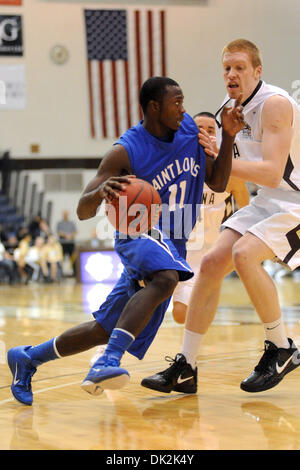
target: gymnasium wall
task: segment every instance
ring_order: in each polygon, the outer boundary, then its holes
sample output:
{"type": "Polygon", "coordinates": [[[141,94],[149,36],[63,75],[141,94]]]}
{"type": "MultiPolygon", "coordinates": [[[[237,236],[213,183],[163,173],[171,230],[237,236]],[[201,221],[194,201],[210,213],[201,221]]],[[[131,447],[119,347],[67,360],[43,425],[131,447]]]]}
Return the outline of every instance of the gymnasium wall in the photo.
{"type": "MultiPolygon", "coordinates": [[[[202,0],[191,2],[180,2],[186,6],[170,5],[172,1],[159,2],[108,2],[94,1],[88,4],[80,1],[24,0],[22,6],[0,6],[0,14],[21,14],[23,18],[23,36],[25,53],[23,57],[0,57],[0,65],[24,64],[26,81],[26,107],[22,110],[0,110],[0,151],[9,150],[14,158],[100,157],[109,149],[113,141],[108,139],[96,141],[90,138],[85,34],[83,8],[133,8],[139,7],[162,8],[166,9],[167,73],[181,84],[185,95],[185,106],[190,115],[202,110],[216,111],[224,95],[220,57],[223,44],[238,37],[245,37],[255,42],[261,47],[264,66],[263,79],[286,89],[300,101],[299,39],[300,9],[300,0],[202,0]],[[50,59],[49,53],[52,46],[60,43],[68,48],[70,56],[65,65],[56,65],[50,59]],[[39,144],[40,152],[32,155],[30,144],[39,144]]],[[[70,194],[49,194],[54,203],[53,224],[59,219],[63,208],[68,208],[75,219],[75,208],[81,191],[70,194]]],[[[85,237],[91,226],[82,229],[82,224],[79,229],[81,239],[85,237]]],[[[83,179],[87,181],[94,172],[87,171],[83,179]]],[[[43,185],[43,174],[33,176],[43,185]]]]}

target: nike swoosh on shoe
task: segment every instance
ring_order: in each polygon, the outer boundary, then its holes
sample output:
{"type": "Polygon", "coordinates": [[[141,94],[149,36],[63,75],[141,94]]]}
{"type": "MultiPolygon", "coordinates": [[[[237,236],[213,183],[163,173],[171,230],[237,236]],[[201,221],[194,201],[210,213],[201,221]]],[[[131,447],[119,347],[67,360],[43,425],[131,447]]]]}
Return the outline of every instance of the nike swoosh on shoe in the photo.
{"type": "Polygon", "coordinates": [[[183,378],[179,377],[177,381],[178,383],[179,384],[180,384],[187,381],[188,380],[193,379],[193,376],[189,376],[191,377],[183,378]]]}
{"type": "Polygon", "coordinates": [[[16,368],[13,380],[13,384],[16,385],[20,382],[20,380],[16,380],[17,378],[17,368],[18,364],[16,362],[16,368]]]}
{"type": "Polygon", "coordinates": [[[278,361],[276,364],[276,369],[278,374],[280,374],[292,360],[292,356],[289,358],[288,358],[282,366],[279,366],[278,361]]]}

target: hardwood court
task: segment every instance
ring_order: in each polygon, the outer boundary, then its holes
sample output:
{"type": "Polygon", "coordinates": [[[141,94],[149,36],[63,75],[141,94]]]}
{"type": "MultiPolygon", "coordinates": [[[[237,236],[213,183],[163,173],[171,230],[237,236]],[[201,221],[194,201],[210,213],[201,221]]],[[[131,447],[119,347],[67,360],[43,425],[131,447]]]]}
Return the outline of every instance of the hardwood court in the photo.
{"type": "MultiPolygon", "coordinates": [[[[26,407],[15,401],[10,394],[11,377],[6,361],[6,352],[10,347],[23,344],[37,344],[54,336],[76,323],[89,320],[91,311],[96,308],[105,290],[105,285],[89,286],[66,282],[60,285],[1,286],[0,321],[0,450],[45,449],[70,450],[146,450],[195,449],[199,450],[264,449],[300,449],[300,417],[299,400],[300,368],[291,373],[273,390],[253,395],[240,390],[239,383],[252,370],[261,354],[264,339],[262,329],[239,280],[229,278],[224,284],[221,304],[217,317],[206,338],[198,361],[199,385],[198,395],[162,394],[143,388],[139,385],[142,378],[167,367],[164,355],[174,356],[180,350],[183,328],[173,323],[169,313],[145,359],[140,362],[128,354],[122,363],[131,373],[131,382],[121,391],[104,392],[102,396],[93,397],[82,391],[79,385],[88,371],[90,358],[94,350],[42,365],[33,379],[34,402],[32,407],[26,407]]],[[[300,295],[299,282],[286,279],[277,284],[289,335],[300,345],[300,295]]]]}

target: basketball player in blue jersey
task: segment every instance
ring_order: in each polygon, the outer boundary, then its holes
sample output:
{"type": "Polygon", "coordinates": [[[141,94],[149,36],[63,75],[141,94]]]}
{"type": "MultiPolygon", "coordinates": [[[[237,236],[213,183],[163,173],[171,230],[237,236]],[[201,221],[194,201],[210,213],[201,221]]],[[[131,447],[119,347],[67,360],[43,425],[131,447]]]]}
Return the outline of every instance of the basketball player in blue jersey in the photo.
{"type": "Polygon", "coordinates": [[[223,230],[214,246],[203,258],[188,308],[181,353],[177,354],[173,365],[164,371],[143,380],[142,385],[166,393],[177,389],[177,385],[189,363],[194,375],[196,370],[196,361],[204,336],[213,320],[218,306],[223,278],[235,268],[261,321],[265,337],[264,353],[252,372],[240,384],[241,390],[254,393],[274,388],[288,374],[300,365],[300,352],[292,339],[288,337],[283,320],[276,287],[262,264],[265,260],[277,260],[293,270],[300,265],[300,107],[286,91],[261,80],[262,64],[259,48],[248,40],[238,39],[225,46],[222,54],[223,76],[227,92],[223,105],[243,93],[242,104],[246,125],[236,136],[234,147],[235,158],[232,164],[232,175],[254,183],[260,186],[257,196],[247,205],[231,216],[223,225],[223,230]]]}
{"type": "MultiPolygon", "coordinates": [[[[129,378],[129,373],[119,365],[125,350],[142,360],[154,338],[163,318],[177,283],[192,277],[193,273],[185,260],[186,251],[185,244],[189,234],[180,228],[184,219],[184,206],[201,204],[203,181],[216,191],[224,191],[231,171],[232,149],[235,134],[245,126],[238,99],[234,108],[223,110],[222,117],[223,137],[217,160],[206,156],[198,141],[198,130],[193,120],[185,111],[183,104],[183,94],[177,82],[165,77],[154,77],[146,81],[140,90],[140,103],[144,113],[144,121],[125,132],[103,159],[96,175],[87,186],[79,201],[77,213],[81,221],[95,216],[102,201],[117,197],[123,183],[130,183],[131,175],[147,180],[159,191],[163,203],[170,205],[169,214],[179,211],[179,217],[169,217],[170,225],[163,227],[163,216],[155,230],[156,236],[144,234],[136,238],[121,238],[116,233],[115,248],[123,263],[124,270],[119,280],[106,300],[94,314],[95,320],[73,327],[57,337],[36,346],[20,346],[8,350],[8,363],[13,376],[11,389],[15,398],[24,404],[31,405],[33,398],[31,386],[31,378],[39,365],[51,360],[79,353],[101,344],[107,344],[105,352],[95,363],[82,383],[82,388],[93,395],[98,395],[105,389],[115,389],[124,386],[129,378]]],[[[192,210],[190,231],[196,219],[196,211],[192,210]]],[[[189,387],[196,387],[194,382],[189,387]]]]}

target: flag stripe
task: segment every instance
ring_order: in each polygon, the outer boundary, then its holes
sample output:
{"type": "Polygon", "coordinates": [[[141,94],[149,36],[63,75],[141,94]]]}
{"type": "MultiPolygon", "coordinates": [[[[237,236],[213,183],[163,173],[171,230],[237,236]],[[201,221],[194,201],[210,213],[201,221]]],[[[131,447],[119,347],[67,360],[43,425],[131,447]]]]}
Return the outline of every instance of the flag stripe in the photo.
{"type": "Polygon", "coordinates": [[[126,100],[126,112],[127,122],[127,126],[129,129],[132,125],[131,123],[130,106],[130,92],[129,77],[129,73],[128,62],[126,61],[124,61],[124,72],[125,80],[126,100]]]}
{"type": "Polygon", "coordinates": [[[124,64],[128,61],[118,60],[116,62],[116,77],[117,83],[118,105],[118,109],[119,131],[120,134],[124,133],[128,129],[127,110],[126,85],[126,79],[124,69],[124,64]]]}
{"type": "Polygon", "coordinates": [[[116,75],[116,63],[115,61],[111,61],[112,75],[112,84],[113,98],[113,102],[114,118],[115,134],[116,136],[120,135],[119,128],[118,104],[117,80],[116,75]]]}
{"type": "Polygon", "coordinates": [[[100,88],[99,75],[98,62],[93,60],[92,62],[91,60],[92,83],[93,91],[93,111],[94,109],[93,115],[95,131],[95,138],[99,138],[101,135],[101,131],[102,121],[100,105],[100,88]]]}
{"type": "Polygon", "coordinates": [[[141,50],[140,45],[141,41],[140,34],[140,12],[136,10],[135,14],[135,18],[136,36],[136,56],[137,78],[138,88],[140,89],[142,82],[141,60],[141,50]]]}
{"type": "Polygon", "coordinates": [[[107,60],[103,60],[104,68],[104,78],[106,87],[105,90],[105,98],[106,114],[107,136],[110,138],[115,136],[114,112],[113,97],[113,91],[111,73],[111,61],[107,60]]]}
{"type": "Polygon", "coordinates": [[[128,36],[128,65],[129,79],[130,93],[131,105],[129,110],[131,117],[132,124],[136,124],[140,118],[139,111],[138,83],[137,79],[136,56],[136,40],[135,17],[135,13],[132,9],[128,13],[128,29],[129,33],[132,32],[128,36]]]}
{"type": "Polygon", "coordinates": [[[161,75],[161,52],[160,48],[161,40],[160,19],[160,16],[158,11],[153,14],[153,64],[154,68],[153,73],[154,76],[158,76],[161,75]]]}
{"type": "Polygon", "coordinates": [[[107,137],[106,115],[105,102],[105,83],[104,79],[103,62],[99,61],[100,85],[100,102],[102,121],[102,131],[103,137],[107,137]]]}
{"type": "Polygon", "coordinates": [[[150,75],[148,74],[150,73],[149,68],[149,61],[148,38],[148,30],[147,11],[142,11],[140,15],[140,39],[141,45],[140,47],[142,52],[141,57],[142,80],[142,84],[146,79],[148,79],[150,75]]]}
{"type": "Polygon", "coordinates": [[[165,11],[161,11],[160,13],[161,25],[161,51],[162,65],[161,63],[162,71],[162,76],[166,76],[166,65],[165,46],[165,11]]]}
{"type": "Polygon", "coordinates": [[[152,77],[153,77],[154,73],[153,60],[153,40],[152,21],[152,11],[149,11],[147,12],[148,16],[148,40],[149,60],[149,76],[152,77]]]}
{"type": "Polygon", "coordinates": [[[91,61],[88,60],[88,75],[89,95],[89,104],[90,116],[90,120],[91,134],[92,138],[95,138],[95,132],[94,115],[93,96],[92,78],[91,65],[91,61]]]}
{"type": "MultiPolygon", "coordinates": [[[[137,81],[137,85],[138,91],[141,87],[142,83],[142,73],[141,54],[141,50],[140,43],[141,45],[140,24],[140,13],[139,11],[135,11],[135,29],[136,51],[136,59],[137,81]]],[[[140,108],[138,109],[139,117],[141,120],[142,118],[142,112],[140,108]]]]}

